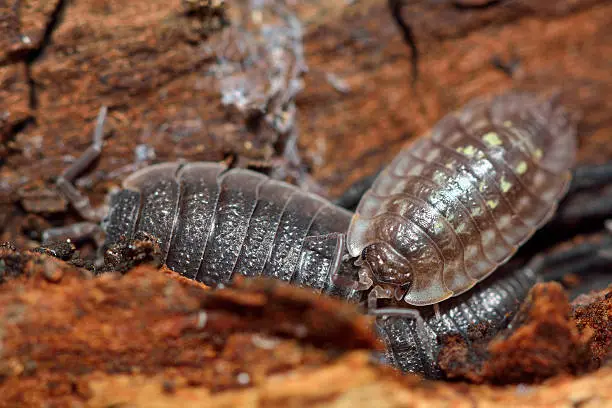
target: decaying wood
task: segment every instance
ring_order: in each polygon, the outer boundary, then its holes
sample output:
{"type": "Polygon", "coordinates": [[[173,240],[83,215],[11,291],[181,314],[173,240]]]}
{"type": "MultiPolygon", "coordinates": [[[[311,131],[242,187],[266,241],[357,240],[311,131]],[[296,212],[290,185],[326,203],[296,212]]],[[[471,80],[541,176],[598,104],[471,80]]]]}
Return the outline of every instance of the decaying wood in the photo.
{"type": "Polygon", "coordinates": [[[425,383],[414,377],[400,379],[387,372],[383,372],[368,364],[363,352],[353,352],[332,365],[288,376],[271,378],[259,387],[227,393],[212,394],[206,389],[179,389],[173,394],[164,393],[162,378],[145,378],[141,376],[98,376],[90,384],[92,396],[89,402],[92,407],[106,407],[129,400],[136,407],[148,407],[154,400],[157,407],[188,406],[233,407],[239,406],[252,407],[373,407],[462,407],[494,408],[502,406],[527,406],[569,408],[578,406],[591,408],[612,406],[609,391],[612,386],[612,369],[606,368],[578,379],[559,378],[542,386],[518,386],[503,388],[484,386],[472,387],[425,383]]]}
{"type": "MultiPolygon", "coordinates": [[[[425,382],[413,376],[401,377],[370,362],[370,350],[379,346],[367,332],[367,322],[351,308],[285,287],[245,286],[214,294],[199,286],[143,265],[120,279],[116,274],[96,279],[71,265],[40,255],[20,256],[8,247],[0,247],[0,275],[9,282],[0,287],[1,393],[5,405],[50,403],[107,406],[129,401],[133,406],[243,405],[252,406],[491,406],[496,405],[603,406],[612,404],[612,372],[608,366],[576,378],[566,374],[537,385],[500,387],[425,382]]],[[[28,248],[42,228],[75,220],[54,190],[53,179],[90,144],[96,113],[102,104],[110,107],[103,154],[94,169],[77,183],[97,204],[138,163],[176,159],[244,161],[258,167],[271,167],[288,159],[274,137],[263,136],[249,120],[238,118],[222,103],[217,75],[225,39],[218,13],[192,13],[190,2],[93,0],[73,1],[0,0],[0,238],[28,248]]],[[[612,3],[600,0],[405,1],[398,15],[411,30],[418,53],[418,78],[413,79],[411,51],[384,1],[298,2],[296,15],[303,26],[306,63],[305,88],[296,94],[300,152],[317,184],[304,184],[334,197],[356,180],[381,168],[404,144],[425,131],[443,115],[478,95],[515,88],[558,96],[579,117],[580,162],[600,162],[612,158],[612,83],[609,78],[612,49],[612,3]]],[[[573,308],[573,319],[563,314],[570,306],[554,294],[536,298],[556,312],[532,315],[520,329],[485,350],[500,357],[498,364],[478,368],[489,380],[510,366],[521,370],[517,355],[530,359],[547,341],[523,349],[521,342],[552,324],[566,342],[555,343],[561,353],[573,344],[591,357],[592,369],[610,360],[610,296],[603,295],[573,308]]],[[[580,373],[565,359],[552,368],[557,372],[580,373]]],[[[228,18],[235,23],[235,2],[226,1],[228,18]]]]}
{"type": "Polygon", "coordinates": [[[26,404],[36,406],[44,401],[88,399],[87,377],[95,371],[109,375],[129,374],[162,375],[171,383],[200,387],[215,391],[252,386],[271,376],[282,376],[299,369],[312,370],[333,361],[349,350],[375,350],[381,347],[374,335],[368,319],[351,306],[271,281],[262,282],[250,281],[239,282],[232,290],[214,291],[191,281],[172,278],[173,272],[165,273],[147,265],[135,269],[125,276],[110,273],[94,279],[90,273],[43,254],[33,253],[20,254],[5,246],[1,251],[3,272],[9,280],[0,288],[0,331],[2,335],[2,357],[0,361],[0,405],[11,406],[26,404]]]}
{"type": "MultiPolygon", "coordinates": [[[[38,252],[19,252],[8,246],[0,247],[0,262],[5,283],[0,288],[0,326],[2,353],[0,360],[0,406],[26,406],[84,404],[88,406],[112,406],[129,402],[130,406],[184,406],[188,404],[214,406],[372,406],[403,406],[407,403],[426,406],[516,404],[596,404],[612,403],[612,372],[607,368],[575,378],[563,374],[539,385],[497,387],[426,381],[413,375],[403,376],[388,367],[375,365],[371,354],[383,346],[373,335],[371,321],[351,305],[274,281],[239,281],[229,289],[212,291],[203,285],[145,264],[124,275],[110,274],[94,277],[88,271],[38,252]]],[[[494,366],[482,370],[494,381],[501,378],[498,369],[524,376],[532,369],[548,375],[551,369],[562,374],[568,364],[575,364],[574,356],[589,346],[596,350],[609,349],[612,296],[601,296],[581,301],[578,324],[569,318],[570,303],[555,283],[533,291],[525,311],[526,316],[519,329],[489,346],[494,366]],[[565,354],[546,356],[546,344],[565,354]],[[586,308],[597,309],[595,321],[586,308]],[[559,366],[546,367],[550,360],[559,366]]]]}

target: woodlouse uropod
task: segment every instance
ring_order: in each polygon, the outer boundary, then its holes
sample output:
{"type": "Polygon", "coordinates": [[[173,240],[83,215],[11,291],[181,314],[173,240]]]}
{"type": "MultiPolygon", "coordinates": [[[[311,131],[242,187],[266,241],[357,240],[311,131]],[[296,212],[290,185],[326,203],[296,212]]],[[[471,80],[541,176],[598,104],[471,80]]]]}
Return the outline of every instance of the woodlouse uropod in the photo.
{"type": "MultiPolygon", "coordinates": [[[[157,237],[165,264],[183,275],[213,285],[228,282],[234,274],[274,277],[356,301],[367,300],[370,309],[375,308],[378,298],[397,308],[380,309],[378,314],[397,315],[389,319],[379,319],[380,329],[396,364],[405,370],[435,375],[432,347],[423,346],[453,327],[462,332],[469,325],[484,321],[500,324],[514,311],[536,278],[534,268],[526,268],[498,278],[456,300],[444,300],[465,292],[504,263],[529,236],[549,219],[567,188],[576,147],[575,129],[566,111],[553,100],[543,101],[527,93],[513,93],[475,101],[442,119],[430,133],[402,151],[363,197],[355,215],[321,198],[249,170],[229,169],[214,163],[162,163],[145,168],[124,179],[123,189],[112,197],[110,210],[103,223],[106,233],[106,248],[141,231],[157,237]],[[430,309],[410,307],[441,303],[435,320],[430,309]]],[[[78,171],[71,168],[60,179],[59,187],[78,199],[69,182],[78,171]]],[[[87,162],[99,153],[101,142],[100,119],[93,153],[84,155],[87,162]]],[[[80,200],[75,207],[85,214],[92,214],[80,200]]],[[[77,170],[85,167],[84,161],[76,162],[77,170]]]]}

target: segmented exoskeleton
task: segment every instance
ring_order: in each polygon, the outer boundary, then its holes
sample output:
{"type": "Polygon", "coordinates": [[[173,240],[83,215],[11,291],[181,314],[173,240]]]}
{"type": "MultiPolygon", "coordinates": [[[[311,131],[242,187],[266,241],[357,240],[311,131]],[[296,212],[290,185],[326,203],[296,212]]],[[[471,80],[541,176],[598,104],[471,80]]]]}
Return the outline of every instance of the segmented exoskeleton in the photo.
{"type": "Polygon", "coordinates": [[[271,179],[257,172],[241,169],[230,169],[218,163],[197,162],[185,164],[165,163],[147,167],[131,175],[123,181],[123,190],[112,198],[109,214],[105,220],[108,246],[142,232],[159,239],[163,262],[169,267],[185,276],[213,286],[229,282],[235,274],[271,277],[322,291],[350,297],[351,289],[340,288],[330,279],[340,268],[345,246],[345,235],[352,213],[313,194],[305,192],[292,185],[271,179]]]}
{"type": "MultiPolygon", "coordinates": [[[[236,274],[273,277],[354,301],[367,301],[369,309],[379,314],[379,329],[389,348],[389,359],[402,369],[435,376],[439,374],[435,359],[439,345],[435,340],[445,333],[464,334],[468,326],[484,322],[499,328],[518,307],[536,278],[536,271],[528,267],[493,279],[455,299],[445,300],[466,292],[502,264],[554,213],[557,203],[567,189],[576,148],[575,129],[566,112],[553,100],[541,101],[531,94],[513,93],[471,103],[462,110],[445,116],[427,135],[403,150],[378,177],[369,191],[363,196],[355,215],[321,198],[253,171],[233,169],[214,163],[164,163],[143,168],[124,180],[123,189],[112,198],[110,210],[103,223],[106,233],[106,248],[144,232],[158,239],[166,266],[188,277],[213,286],[229,282],[236,274]],[[375,311],[381,297],[386,307],[375,311]]],[[[97,129],[97,146],[101,146],[101,129],[97,129]]],[[[82,199],[76,208],[85,208],[82,199]]]]}
{"type": "Polygon", "coordinates": [[[404,371],[419,373],[431,378],[442,378],[444,374],[438,363],[438,356],[449,336],[459,336],[466,344],[470,343],[470,332],[480,326],[489,333],[496,333],[506,327],[526,297],[532,286],[542,278],[539,262],[534,262],[522,268],[510,268],[502,267],[503,271],[496,272],[496,276],[486,280],[470,291],[441,303],[437,312],[433,307],[416,307],[421,319],[398,315],[383,316],[377,319],[377,330],[388,348],[384,360],[404,371]]]}
{"type": "Polygon", "coordinates": [[[563,108],[551,101],[543,102],[528,94],[511,93],[489,100],[474,101],[458,112],[447,115],[426,136],[404,149],[379,176],[360,202],[347,235],[348,252],[352,257],[363,257],[364,267],[361,276],[366,285],[373,286],[378,297],[396,298],[412,305],[434,304],[464,292],[486,277],[509,258],[525,241],[553,215],[559,201],[567,189],[576,148],[575,128],[563,108]]]}

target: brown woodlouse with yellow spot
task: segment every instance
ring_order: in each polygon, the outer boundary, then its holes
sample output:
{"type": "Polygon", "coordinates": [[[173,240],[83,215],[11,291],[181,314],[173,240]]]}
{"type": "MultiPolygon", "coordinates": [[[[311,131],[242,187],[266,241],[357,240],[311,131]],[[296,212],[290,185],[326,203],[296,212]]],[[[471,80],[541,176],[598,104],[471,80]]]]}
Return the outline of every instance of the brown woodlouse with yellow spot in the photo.
{"type": "Polygon", "coordinates": [[[348,231],[347,244],[349,254],[362,260],[363,268],[360,272],[362,287],[372,287],[377,297],[395,298],[417,306],[434,304],[467,291],[509,259],[524,242],[553,215],[559,201],[567,190],[576,150],[576,130],[566,111],[553,101],[540,101],[535,96],[524,93],[510,93],[487,100],[473,101],[461,110],[446,116],[427,135],[401,151],[361,199],[348,231]]]}

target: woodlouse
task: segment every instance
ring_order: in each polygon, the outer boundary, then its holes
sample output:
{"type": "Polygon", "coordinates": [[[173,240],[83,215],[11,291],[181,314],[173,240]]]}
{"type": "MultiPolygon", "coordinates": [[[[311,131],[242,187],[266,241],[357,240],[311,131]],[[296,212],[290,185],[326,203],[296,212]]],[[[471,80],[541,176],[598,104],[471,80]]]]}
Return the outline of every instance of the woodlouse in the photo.
{"type": "MultiPolygon", "coordinates": [[[[497,327],[516,309],[535,280],[534,268],[526,268],[496,278],[456,299],[441,302],[468,290],[508,259],[554,212],[558,201],[566,191],[576,147],[575,130],[566,112],[553,100],[541,101],[531,94],[513,93],[473,102],[460,111],[445,116],[428,135],[402,151],[377,179],[361,201],[355,215],[321,198],[249,170],[229,169],[214,163],[164,163],[143,168],[123,181],[123,189],[112,197],[110,210],[104,221],[107,248],[142,231],[158,238],[165,264],[186,276],[213,285],[225,283],[236,273],[252,276],[262,275],[281,279],[355,301],[367,300],[371,311],[380,297],[397,308],[378,309],[380,332],[387,341],[391,360],[402,369],[436,376],[433,341],[442,334],[485,321],[497,327]],[[421,306],[442,303],[435,314],[432,308],[412,308],[405,304],[421,306]]],[[[66,170],[59,186],[65,191],[76,172],[74,168],[66,170]]],[[[89,162],[99,151],[101,144],[100,124],[93,153],[85,155],[89,162]]],[[[74,206],[84,214],[92,214],[80,200],[74,206]]],[[[81,170],[85,165],[80,161],[74,165],[81,170]]]]}
{"type": "Polygon", "coordinates": [[[113,196],[109,213],[104,222],[107,234],[106,247],[114,244],[123,238],[130,238],[139,233],[146,233],[159,239],[163,261],[170,268],[188,277],[213,286],[229,282],[235,274],[272,277],[334,294],[340,290],[329,278],[339,270],[344,248],[344,233],[348,227],[352,214],[313,194],[304,192],[292,185],[271,179],[257,172],[241,169],[229,169],[218,163],[199,162],[185,164],[165,163],[147,167],[133,174],[123,181],[123,190],[113,196]]]}
{"type": "Polygon", "coordinates": [[[377,296],[403,300],[412,305],[434,304],[464,292],[486,277],[509,258],[526,240],[554,214],[558,201],[566,193],[576,149],[575,129],[564,109],[554,103],[538,101],[534,96],[523,93],[511,93],[494,98],[490,101],[474,101],[460,111],[446,116],[431,130],[430,134],[404,149],[379,176],[360,202],[347,235],[348,253],[354,257],[362,256],[364,264],[361,275],[365,286],[374,286],[377,296]]]}

